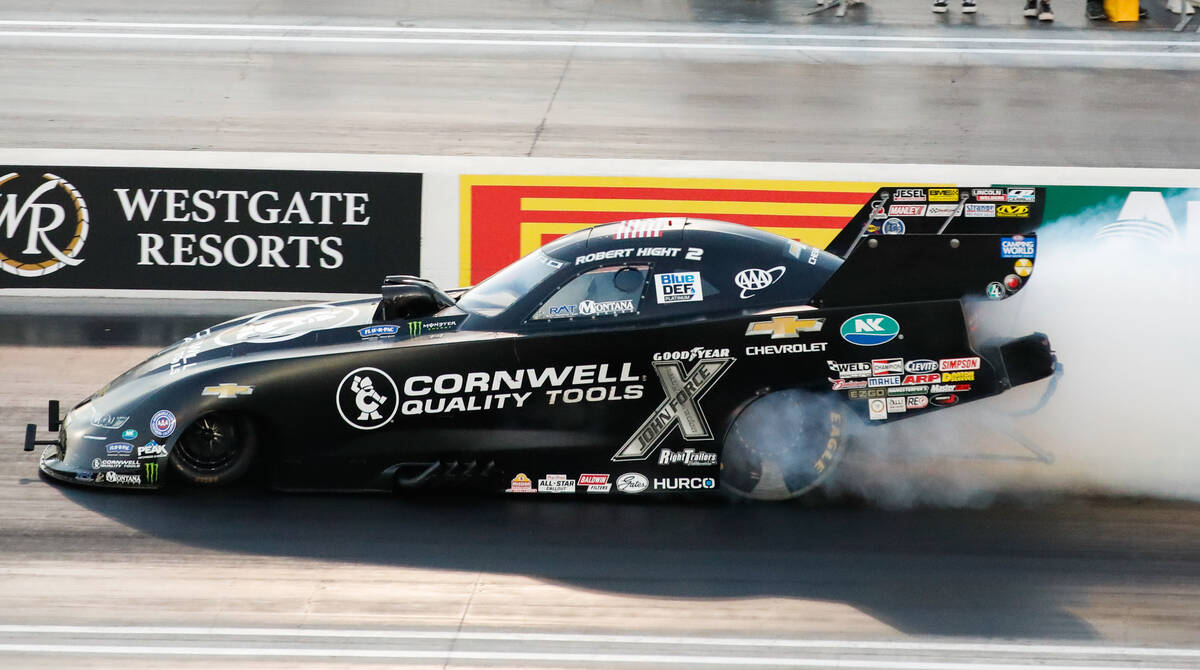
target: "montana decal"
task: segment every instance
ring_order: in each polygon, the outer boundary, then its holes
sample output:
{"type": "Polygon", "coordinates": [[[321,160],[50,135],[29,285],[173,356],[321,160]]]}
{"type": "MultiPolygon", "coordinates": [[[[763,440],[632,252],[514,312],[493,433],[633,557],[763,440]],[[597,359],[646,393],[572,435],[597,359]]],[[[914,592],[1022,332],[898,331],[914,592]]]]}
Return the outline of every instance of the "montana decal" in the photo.
{"type": "Polygon", "coordinates": [[[652,364],[662,386],[666,397],[655,410],[638,428],[613,457],[612,461],[645,460],[664,437],[678,424],[684,440],[713,440],[713,434],[699,404],[699,399],[713,386],[735,361],[733,357],[700,359],[685,375],[683,363],[676,361],[657,361],[652,364]]]}

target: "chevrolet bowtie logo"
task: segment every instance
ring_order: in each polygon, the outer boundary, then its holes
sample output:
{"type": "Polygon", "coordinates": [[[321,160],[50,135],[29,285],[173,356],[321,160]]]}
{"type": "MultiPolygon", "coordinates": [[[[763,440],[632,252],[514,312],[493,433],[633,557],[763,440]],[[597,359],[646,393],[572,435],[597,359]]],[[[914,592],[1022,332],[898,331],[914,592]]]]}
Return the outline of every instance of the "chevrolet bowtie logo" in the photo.
{"type": "Polygon", "coordinates": [[[745,336],[770,334],[771,339],[792,339],[797,338],[799,332],[816,332],[821,331],[825,318],[805,319],[800,319],[795,316],[778,316],[769,321],[752,322],[748,325],[745,336]]]}
{"type": "Polygon", "coordinates": [[[254,386],[245,386],[232,383],[222,383],[216,386],[209,386],[204,388],[202,392],[202,396],[215,396],[219,398],[233,398],[242,395],[249,395],[253,392],[254,386]]]}

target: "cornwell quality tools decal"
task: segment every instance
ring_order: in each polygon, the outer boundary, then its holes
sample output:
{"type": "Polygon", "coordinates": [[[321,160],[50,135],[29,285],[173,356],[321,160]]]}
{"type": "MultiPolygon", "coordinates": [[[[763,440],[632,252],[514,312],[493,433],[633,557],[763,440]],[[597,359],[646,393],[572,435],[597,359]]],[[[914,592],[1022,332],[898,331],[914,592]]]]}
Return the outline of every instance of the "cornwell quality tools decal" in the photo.
{"type": "Polygon", "coordinates": [[[737,359],[731,357],[701,359],[686,374],[682,363],[675,361],[657,361],[652,363],[666,396],[651,415],[640,425],[613,457],[613,461],[645,460],[662,439],[678,424],[684,440],[713,440],[713,434],[698,402],[737,359]]]}
{"type": "Polygon", "coordinates": [[[339,414],[348,425],[361,430],[374,430],[387,424],[395,415],[399,406],[397,399],[399,394],[396,384],[386,372],[372,367],[357,368],[345,376],[340,383],[336,393],[336,403],[339,414]]]}

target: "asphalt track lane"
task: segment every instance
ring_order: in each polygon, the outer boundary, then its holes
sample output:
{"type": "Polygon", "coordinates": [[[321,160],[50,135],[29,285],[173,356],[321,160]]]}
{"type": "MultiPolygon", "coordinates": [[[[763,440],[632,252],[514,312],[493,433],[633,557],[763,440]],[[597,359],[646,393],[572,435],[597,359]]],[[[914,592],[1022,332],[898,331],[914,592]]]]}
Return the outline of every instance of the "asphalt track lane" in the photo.
{"type": "MultiPolygon", "coordinates": [[[[146,347],[63,348],[0,346],[0,368],[13,383],[0,390],[0,440],[11,452],[0,467],[0,624],[24,626],[51,624],[342,629],[451,635],[458,650],[497,654],[498,665],[579,666],[576,654],[649,655],[643,659],[601,661],[584,667],[665,667],[694,663],[674,656],[711,656],[727,666],[769,657],[794,667],[854,660],[877,669],[944,662],[982,666],[1040,662],[1058,666],[1195,667],[1196,658],[1088,655],[1062,657],[1063,644],[1194,649],[1200,644],[1200,507],[1181,503],[1071,499],[1003,502],[987,509],[887,511],[869,507],[660,503],[616,499],[583,501],[272,494],[250,490],[153,495],[55,486],[35,476],[35,455],[18,451],[24,422],[43,422],[46,397],[74,401],[152,352],[146,347]],[[914,649],[845,649],[720,648],[597,642],[580,633],[751,639],[910,641],[914,649]],[[1040,643],[1048,649],[1001,653],[926,648],[931,641],[969,644],[988,638],[1040,643]],[[508,635],[515,631],[576,636],[567,641],[459,640],[460,631],[508,635]]],[[[137,645],[227,646],[227,638],[190,639],[185,635],[61,634],[8,632],[0,625],[0,665],[100,667],[116,658],[138,666],[175,665],[187,652],[146,652],[137,645]],[[90,653],[59,649],[28,654],[29,645],[83,645],[90,653]]],[[[277,662],[425,663],[438,647],[418,639],[365,644],[360,640],[316,639],[301,643],[286,635],[246,633],[236,643],[257,650],[235,660],[266,668],[277,662]]],[[[437,667],[467,667],[482,662],[469,654],[438,657],[437,667]]]]}
{"type": "MultiPolygon", "coordinates": [[[[307,15],[301,7],[227,2],[147,13],[140,3],[115,3],[100,9],[67,2],[53,12],[0,12],[0,19],[37,25],[2,24],[0,75],[6,83],[6,145],[35,147],[255,150],[758,160],[1197,167],[1200,163],[1200,136],[1194,132],[1200,89],[1190,84],[1200,63],[1200,42],[1171,34],[1028,30],[990,10],[984,25],[913,28],[900,19],[912,14],[874,7],[870,28],[796,23],[793,3],[503,3],[479,12],[477,3],[352,3],[307,15]],[[162,28],[162,24],[270,25],[272,30],[162,28]],[[710,35],[685,39],[700,46],[678,49],[679,33],[710,35]],[[161,38],[163,34],[208,34],[210,39],[161,38]],[[745,4],[762,4],[764,15],[745,14],[745,4]],[[392,38],[427,40],[423,43],[388,44],[392,38]],[[1097,55],[1112,50],[1139,52],[1122,56],[1097,55]],[[74,20],[93,27],[52,24],[74,20]],[[96,37],[108,31],[131,37],[96,37]],[[627,46],[586,46],[596,41],[627,46]]],[[[924,19],[929,20],[925,4],[906,1],[924,19]]]]}

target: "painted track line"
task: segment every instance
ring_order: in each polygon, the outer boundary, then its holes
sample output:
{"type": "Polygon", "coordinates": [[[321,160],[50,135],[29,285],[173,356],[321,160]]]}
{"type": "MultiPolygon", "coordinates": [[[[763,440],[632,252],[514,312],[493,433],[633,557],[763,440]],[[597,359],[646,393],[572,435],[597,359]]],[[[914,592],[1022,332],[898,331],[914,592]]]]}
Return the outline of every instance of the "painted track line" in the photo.
{"type": "Polygon", "coordinates": [[[0,634],[38,634],[178,636],[183,637],[262,637],[364,639],[384,640],[391,639],[480,641],[630,644],[700,647],[765,647],[781,649],[833,649],[843,651],[881,651],[1072,655],[1200,658],[1200,648],[1133,647],[1073,644],[915,641],[833,640],[807,639],[703,637],[606,634],[534,633],[418,630],[322,629],[255,627],[202,627],[0,624],[0,634]]]}
{"type": "Polygon", "coordinates": [[[103,39],[156,41],[208,41],[225,42],[236,41],[289,43],[361,44],[469,46],[583,48],[702,50],[712,51],[817,52],[844,52],[905,54],[1003,55],[1060,57],[1065,56],[1161,58],[1171,60],[1200,58],[1200,52],[1154,51],[1136,51],[931,47],[878,47],[864,46],[804,45],[650,42],[619,42],[572,40],[524,40],[424,38],[350,37],[263,35],[215,35],[180,33],[125,33],[91,32],[0,31],[0,38],[103,39]]]}
{"type": "Polygon", "coordinates": [[[440,27],[364,26],[275,24],[188,23],[6,20],[0,20],[0,26],[60,28],[138,28],[150,30],[196,30],[322,32],[418,34],[501,35],[524,36],[583,36],[645,38],[796,40],[869,42],[984,43],[1007,44],[1078,44],[1112,46],[1161,46],[1177,48],[1200,48],[1200,41],[1121,39],[1029,38],[975,36],[970,37],[895,35],[770,33],[663,31],[470,28],[440,27]]]}

